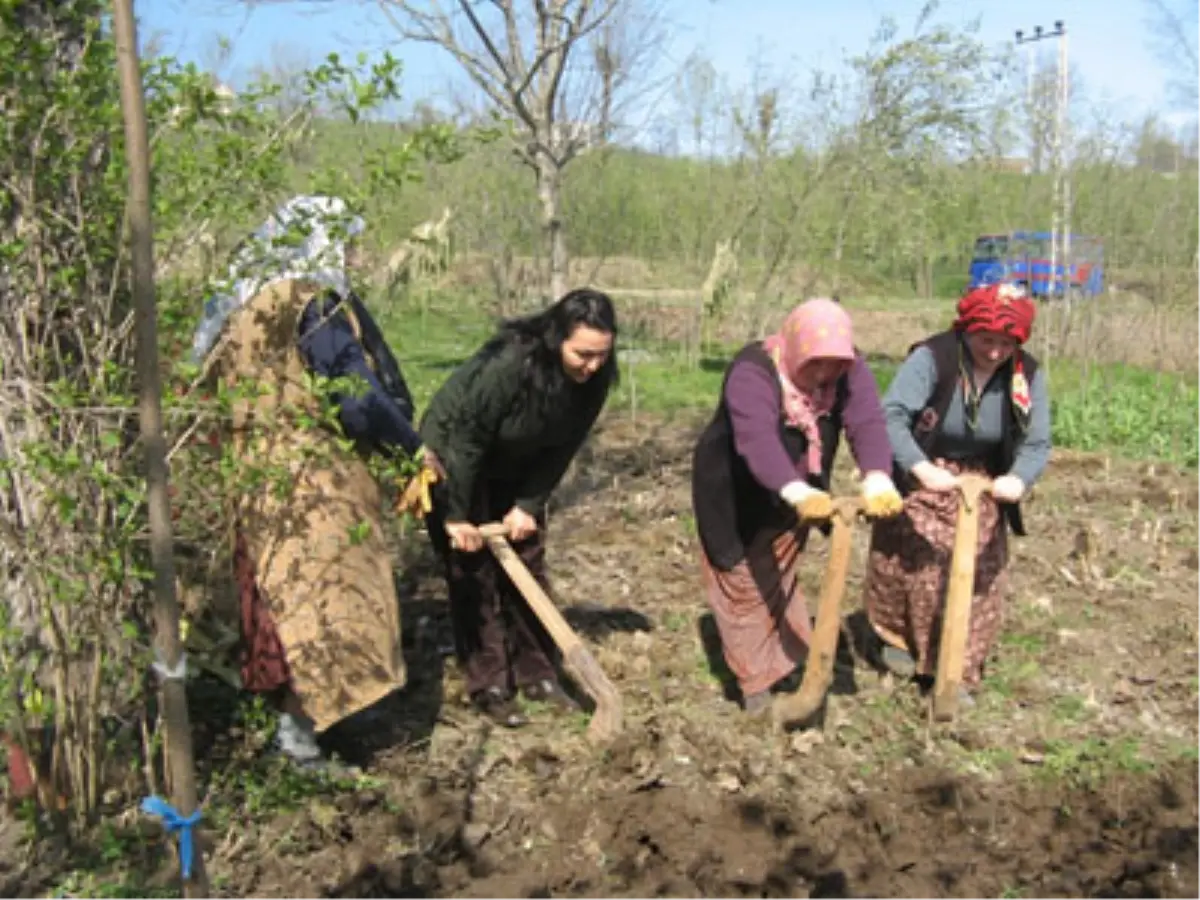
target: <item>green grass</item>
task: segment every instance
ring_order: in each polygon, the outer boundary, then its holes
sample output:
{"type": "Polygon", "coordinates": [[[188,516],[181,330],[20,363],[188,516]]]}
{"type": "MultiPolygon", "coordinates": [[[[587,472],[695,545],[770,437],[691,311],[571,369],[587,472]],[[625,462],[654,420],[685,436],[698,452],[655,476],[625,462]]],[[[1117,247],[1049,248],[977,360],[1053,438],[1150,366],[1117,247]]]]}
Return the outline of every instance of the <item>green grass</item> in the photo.
{"type": "MultiPolygon", "coordinates": [[[[1051,397],[1054,444],[1058,447],[1089,451],[1108,451],[1124,457],[1163,461],[1186,468],[1200,464],[1200,393],[1195,376],[1154,372],[1125,365],[1094,365],[1086,369],[1072,360],[1057,360],[1051,371],[1051,397]]],[[[374,304],[410,384],[420,411],[447,376],[487,338],[495,321],[483,299],[439,294],[425,304],[406,301],[374,304]]],[[[609,403],[609,414],[699,415],[714,409],[727,363],[737,347],[711,348],[698,365],[689,363],[678,346],[622,337],[619,350],[626,352],[621,381],[609,403]]],[[[882,358],[869,360],[881,391],[885,391],[894,376],[896,364],[882,358]]]]}
{"type": "Polygon", "coordinates": [[[1122,738],[1110,741],[1102,738],[1089,737],[1078,740],[1056,740],[1048,742],[1042,765],[1038,771],[1041,776],[1050,780],[1066,782],[1075,786],[1088,788],[1098,786],[1115,773],[1144,773],[1154,768],[1153,763],[1144,757],[1139,742],[1134,738],[1122,738]]]}
{"type": "Polygon", "coordinates": [[[1054,366],[1051,383],[1054,438],[1062,446],[1088,451],[1109,450],[1131,457],[1163,460],[1193,468],[1200,459],[1200,395],[1195,378],[1154,372],[1123,365],[1108,365],[1094,368],[1085,374],[1076,364],[1061,363],[1054,366]]]}

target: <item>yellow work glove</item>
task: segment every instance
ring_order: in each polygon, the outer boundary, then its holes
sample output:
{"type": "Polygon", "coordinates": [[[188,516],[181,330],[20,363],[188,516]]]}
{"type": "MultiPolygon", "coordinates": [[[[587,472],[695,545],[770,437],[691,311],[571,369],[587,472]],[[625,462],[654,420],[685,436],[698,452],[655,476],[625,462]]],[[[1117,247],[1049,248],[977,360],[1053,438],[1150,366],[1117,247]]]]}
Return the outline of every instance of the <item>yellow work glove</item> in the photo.
{"type": "Polygon", "coordinates": [[[828,520],[833,514],[833,502],[829,494],[800,481],[794,481],[785,486],[781,492],[783,499],[793,507],[801,521],[821,521],[828,520]]]}
{"type": "Polygon", "coordinates": [[[440,465],[431,452],[423,455],[421,469],[402,486],[395,508],[397,514],[407,513],[419,519],[423,519],[432,510],[431,488],[441,480],[440,465]]]}
{"type": "Polygon", "coordinates": [[[861,492],[864,513],[870,518],[889,518],[900,514],[903,510],[903,501],[892,480],[886,473],[874,471],[866,474],[862,481],[861,492]]]}

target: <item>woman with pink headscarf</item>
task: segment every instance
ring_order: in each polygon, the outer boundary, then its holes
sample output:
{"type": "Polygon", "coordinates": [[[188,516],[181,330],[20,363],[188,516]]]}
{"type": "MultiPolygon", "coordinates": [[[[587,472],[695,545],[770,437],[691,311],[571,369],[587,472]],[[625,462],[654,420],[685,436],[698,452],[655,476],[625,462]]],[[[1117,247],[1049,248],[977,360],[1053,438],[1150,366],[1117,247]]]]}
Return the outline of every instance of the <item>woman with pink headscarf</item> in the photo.
{"type": "Polygon", "coordinates": [[[809,524],[827,519],[831,512],[830,473],[841,435],[845,433],[862,478],[861,489],[868,515],[885,517],[900,512],[902,502],[890,477],[892,454],[875,379],[853,343],[852,324],[844,308],[834,300],[819,298],[802,303],[788,315],[778,333],[742,348],[728,368],[715,416],[700,437],[693,455],[693,504],[702,547],[702,563],[708,598],[721,636],[726,663],[738,680],[746,712],[757,713],[769,709],[771,689],[794,672],[804,658],[811,631],[810,615],[792,570],[806,542],[809,524]]]}

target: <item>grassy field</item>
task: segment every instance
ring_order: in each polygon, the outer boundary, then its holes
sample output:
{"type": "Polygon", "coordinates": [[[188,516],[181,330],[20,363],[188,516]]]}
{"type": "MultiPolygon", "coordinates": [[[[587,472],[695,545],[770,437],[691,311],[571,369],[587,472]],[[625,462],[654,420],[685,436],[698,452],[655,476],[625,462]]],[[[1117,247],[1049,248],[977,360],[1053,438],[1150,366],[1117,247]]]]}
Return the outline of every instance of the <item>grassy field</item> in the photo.
{"type": "MultiPolygon", "coordinates": [[[[1096,363],[1080,358],[1051,359],[1051,396],[1055,445],[1069,449],[1114,452],[1131,458],[1156,460],[1193,468],[1200,458],[1200,393],[1194,366],[1186,371],[1164,371],[1123,363],[1096,363]]],[[[690,362],[679,344],[649,338],[644,331],[623,337],[618,350],[627,357],[622,367],[622,382],[606,411],[609,416],[652,414],[668,417],[713,409],[727,362],[741,344],[729,341],[707,346],[697,363],[690,362]]],[[[434,296],[428,304],[400,304],[382,309],[381,316],[421,408],[455,365],[468,357],[490,333],[496,318],[480,311],[483,300],[452,296],[434,296]]],[[[908,344],[951,320],[952,300],[934,306],[918,301],[846,300],[857,321],[860,348],[867,354],[881,391],[885,391],[908,344]],[[906,319],[901,328],[893,328],[893,319],[906,319]]],[[[1041,349],[1036,337],[1030,349],[1037,354],[1041,349]]]]}

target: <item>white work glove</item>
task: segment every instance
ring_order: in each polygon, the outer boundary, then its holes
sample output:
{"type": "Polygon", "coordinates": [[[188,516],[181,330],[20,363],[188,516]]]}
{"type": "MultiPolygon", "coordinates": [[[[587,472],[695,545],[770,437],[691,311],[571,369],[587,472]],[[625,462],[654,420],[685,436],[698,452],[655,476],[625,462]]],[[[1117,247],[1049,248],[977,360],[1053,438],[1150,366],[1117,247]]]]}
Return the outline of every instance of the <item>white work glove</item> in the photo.
{"type": "Polygon", "coordinates": [[[794,508],[801,521],[824,520],[831,518],[833,509],[832,499],[828,493],[813,487],[802,480],[795,480],[785,485],[780,492],[782,499],[794,508]]]}
{"type": "Polygon", "coordinates": [[[999,502],[1016,503],[1020,501],[1025,494],[1026,486],[1020,478],[1010,473],[997,478],[992,482],[991,493],[994,499],[999,502]]]}
{"type": "Polygon", "coordinates": [[[956,490],[959,484],[958,476],[948,470],[929,461],[924,461],[912,467],[911,472],[924,489],[931,491],[942,493],[956,490]]]}
{"type": "Polygon", "coordinates": [[[881,471],[870,471],[862,478],[861,489],[865,515],[872,518],[887,518],[897,515],[903,511],[903,501],[889,475],[881,471]]]}

